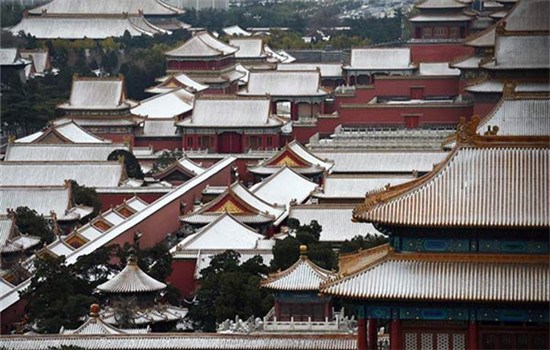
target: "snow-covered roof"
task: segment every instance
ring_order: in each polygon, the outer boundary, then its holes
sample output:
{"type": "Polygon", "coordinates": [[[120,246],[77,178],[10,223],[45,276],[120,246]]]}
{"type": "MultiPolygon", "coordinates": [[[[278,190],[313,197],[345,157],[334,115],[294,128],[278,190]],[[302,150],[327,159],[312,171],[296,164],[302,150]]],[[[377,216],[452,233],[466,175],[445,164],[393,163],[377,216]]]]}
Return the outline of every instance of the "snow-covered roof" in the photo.
{"type": "Polygon", "coordinates": [[[235,54],[235,58],[260,58],[267,57],[263,49],[263,42],[261,38],[253,37],[255,38],[232,38],[229,42],[230,45],[238,48],[239,49],[235,54]]]}
{"type": "Polygon", "coordinates": [[[57,136],[52,142],[53,143],[59,144],[61,140],[70,143],[84,143],[88,144],[95,143],[110,143],[110,141],[104,140],[90,133],[72,121],[68,121],[61,123],[55,123],[42,130],[27,136],[17,139],[14,143],[50,143],[47,139],[48,136],[53,133],[57,136]]]}
{"type": "Polygon", "coordinates": [[[105,293],[142,293],[155,292],[166,288],[166,284],[158,281],[145,273],[138,265],[135,257],[130,257],[125,268],[108,281],[97,286],[98,290],[105,293]]]}
{"type": "MultiPolygon", "coordinates": [[[[496,80],[488,80],[466,87],[465,90],[469,92],[490,93],[502,93],[504,86],[504,82],[496,80]]],[[[521,81],[517,83],[515,90],[517,92],[527,93],[534,92],[536,93],[541,92],[550,92],[550,84],[547,82],[521,82],[521,81]]]]}
{"type": "Polygon", "coordinates": [[[450,68],[448,62],[443,62],[441,63],[419,63],[419,74],[426,76],[460,76],[460,69],[450,68]]]}
{"type": "Polygon", "coordinates": [[[225,212],[212,222],[195,233],[185,238],[173,248],[171,250],[172,254],[186,250],[225,249],[237,250],[242,249],[256,249],[259,240],[261,240],[265,237],[252,228],[242,223],[229,213],[225,212]]]}
{"type": "Polygon", "coordinates": [[[288,206],[294,200],[298,203],[304,202],[317,187],[318,185],[289,167],[283,166],[276,172],[267,178],[251,187],[250,191],[260,198],[267,202],[277,205],[284,205],[288,206]]]}
{"type": "Polygon", "coordinates": [[[497,36],[495,46],[495,60],[483,65],[484,68],[493,69],[550,69],[550,58],[548,53],[550,49],[550,36],[546,35],[538,35],[528,36],[522,35],[520,36],[497,36]]]}
{"type": "Polygon", "coordinates": [[[370,191],[383,189],[387,184],[396,185],[414,179],[414,177],[401,175],[397,176],[393,175],[360,177],[355,175],[331,175],[326,177],[321,190],[313,194],[314,197],[329,199],[340,199],[344,198],[353,199],[364,198],[366,193],[370,191]]]}
{"type": "Polygon", "coordinates": [[[100,15],[119,15],[124,13],[135,14],[142,13],[147,16],[162,16],[182,14],[184,11],[161,0],[119,0],[115,1],[105,0],[95,0],[91,2],[87,0],[55,0],[46,4],[30,10],[29,13],[39,15],[45,12],[49,15],[83,15],[87,14],[100,15]]]}
{"type": "Polygon", "coordinates": [[[247,31],[243,29],[237,25],[233,25],[233,26],[226,27],[222,29],[225,34],[231,36],[242,36],[247,37],[252,35],[252,33],[247,31]]]}
{"type": "Polygon", "coordinates": [[[344,67],[345,69],[362,70],[410,70],[415,68],[415,67],[411,60],[410,48],[357,48],[351,50],[351,58],[350,65],[344,67]]]}
{"type": "Polygon", "coordinates": [[[470,21],[472,17],[466,16],[468,15],[457,13],[459,14],[435,14],[425,15],[423,14],[417,15],[409,19],[410,22],[451,22],[456,21],[460,22],[465,21],[470,21]]]}
{"type": "Polygon", "coordinates": [[[39,39],[105,39],[111,37],[122,37],[126,31],[132,36],[139,36],[143,35],[152,36],[156,34],[171,33],[155,26],[149,22],[142,16],[122,16],[97,17],[93,16],[77,17],[30,16],[24,18],[16,25],[10,28],[9,31],[16,34],[22,31],[39,39]]]}
{"type": "Polygon", "coordinates": [[[329,159],[334,161],[333,173],[412,173],[413,171],[424,172],[432,170],[434,165],[444,160],[448,153],[441,151],[378,151],[372,152],[314,152],[319,158],[329,159]]]}
{"type": "Polygon", "coordinates": [[[20,54],[22,58],[24,58],[28,60],[32,60],[36,73],[42,74],[46,71],[51,68],[49,60],[49,51],[46,49],[37,49],[33,50],[20,50],[20,54]]]}
{"type": "Polygon", "coordinates": [[[277,70],[286,71],[314,71],[319,69],[322,78],[339,78],[343,77],[342,63],[290,63],[288,64],[280,64],[277,66],[277,70]]]}
{"type": "Polygon", "coordinates": [[[179,116],[192,110],[193,108],[194,95],[186,90],[185,88],[178,88],[178,89],[159,94],[144,100],[140,102],[138,106],[131,109],[131,112],[136,115],[147,116],[147,120],[154,119],[165,119],[179,116]]]}
{"type": "Polygon", "coordinates": [[[316,220],[322,227],[320,237],[320,241],[329,242],[342,242],[346,240],[350,240],[356,236],[364,236],[368,234],[381,234],[370,224],[352,222],[353,206],[347,205],[325,204],[319,205],[304,205],[292,206],[290,209],[289,218],[298,219],[301,224],[309,224],[312,220],[316,220]]]}
{"type": "Polygon", "coordinates": [[[251,98],[215,96],[201,97],[196,99],[191,117],[185,119],[177,123],[178,126],[191,127],[275,127],[283,125],[283,121],[271,114],[271,103],[270,99],[266,97],[256,98],[251,98]]]}
{"type": "Polygon", "coordinates": [[[277,60],[281,63],[291,63],[297,60],[295,58],[286,52],[287,51],[281,50],[275,51],[268,46],[266,44],[264,47],[264,51],[271,57],[277,60]]]}
{"type": "Polygon", "coordinates": [[[260,96],[270,95],[275,97],[284,96],[325,96],[329,94],[321,86],[321,76],[319,72],[315,71],[251,71],[249,75],[248,83],[246,88],[238,92],[239,95],[260,96]]]}
{"type": "Polygon", "coordinates": [[[31,62],[21,58],[21,57],[17,48],[0,48],[0,65],[3,66],[14,66],[30,64],[31,62]]]}
{"type": "Polygon", "coordinates": [[[73,180],[77,181],[79,185],[83,185],[89,187],[117,187],[124,179],[124,165],[116,161],[88,162],[76,162],[72,161],[66,162],[35,162],[11,161],[9,162],[0,162],[0,179],[3,186],[60,186],[64,184],[66,180],[73,180]]]}
{"type": "Polygon", "coordinates": [[[72,82],[70,97],[68,102],[59,106],[64,109],[123,109],[131,107],[125,101],[125,93],[124,80],[122,77],[106,78],[89,78],[75,77],[72,82]]]}
{"type": "Polygon", "coordinates": [[[224,56],[232,54],[238,51],[238,48],[229,45],[217,39],[207,32],[199,32],[194,35],[182,45],[165,53],[167,56],[178,57],[207,57],[224,56]]]}
{"type": "Polygon", "coordinates": [[[127,146],[120,144],[109,144],[105,143],[89,144],[30,144],[14,143],[7,146],[4,161],[30,161],[37,162],[60,161],[72,161],[76,162],[87,161],[106,161],[109,155],[115,150],[126,150],[127,146]]]}
{"type": "Polygon", "coordinates": [[[510,10],[505,19],[506,23],[505,31],[519,31],[523,32],[536,31],[550,31],[550,22],[548,19],[548,13],[550,13],[550,3],[546,0],[529,0],[527,1],[518,1],[516,5],[510,10]]]}
{"type": "Polygon", "coordinates": [[[8,209],[15,209],[19,207],[28,207],[34,210],[40,215],[50,217],[51,210],[57,214],[59,220],[72,206],[70,188],[63,186],[56,186],[54,187],[0,187],[0,213],[7,213],[8,209]]]}
{"type": "Polygon", "coordinates": [[[498,131],[497,135],[550,135],[550,98],[546,97],[535,98],[531,97],[520,97],[513,99],[502,99],[496,107],[484,118],[479,122],[478,131],[481,135],[490,128],[498,127],[498,131]]]}

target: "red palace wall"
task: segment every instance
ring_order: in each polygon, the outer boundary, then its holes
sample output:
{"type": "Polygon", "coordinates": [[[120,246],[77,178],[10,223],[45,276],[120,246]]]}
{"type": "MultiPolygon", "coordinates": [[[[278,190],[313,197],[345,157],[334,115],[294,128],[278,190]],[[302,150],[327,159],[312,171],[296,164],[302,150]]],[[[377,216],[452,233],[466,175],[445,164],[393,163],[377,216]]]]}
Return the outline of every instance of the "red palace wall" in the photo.
{"type": "Polygon", "coordinates": [[[498,102],[499,101],[495,102],[475,102],[473,109],[472,115],[477,115],[481,117],[485,117],[488,113],[492,111],[498,102]]]}
{"type": "Polygon", "coordinates": [[[436,44],[410,44],[411,54],[411,58],[414,63],[427,62],[450,62],[460,57],[469,56],[474,53],[474,48],[462,45],[463,44],[441,43],[436,44]]]}
{"type": "Polygon", "coordinates": [[[135,141],[134,136],[133,134],[121,134],[109,133],[105,134],[99,133],[92,133],[95,135],[101,138],[105,139],[110,140],[114,143],[123,143],[127,140],[129,140],[130,141],[130,145],[133,146],[135,141]]]}
{"type": "Polygon", "coordinates": [[[11,330],[11,325],[16,322],[19,322],[25,313],[25,308],[27,303],[25,299],[21,299],[12,305],[1,312],[0,317],[1,334],[9,334],[11,330]]]}
{"type": "Polygon", "coordinates": [[[196,260],[180,259],[174,259],[172,263],[172,274],[167,278],[167,282],[173,286],[180,291],[181,297],[186,298],[192,295],[196,288],[196,282],[194,276],[196,265],[196,260]]]}
{"type": "Polygon", "coordinates": [[[134,147],[147,147],[152,146],[155,152],[161,150],[166,149],[173,150],[181,148],[181,135],[176,137],[168,137],[164,138],[152,137],[151,138],[147,137],[136,137],[134,141],[134,147]]]}
{"type": "Polygon", "coordinates": [[[103,193],[99,192],[98,195],[102,203],[102,212],[121,204],[125,199],[127,200],[136,196],[148,203],[152,203],[153,202],[164,195],[166,193],[141,193],[137,194],[129,191],[128,193],[103,193]]]}
{"type": "Polygon", "coordinates": [[[366,124],[405,124],[405,115],[419,115],[419,124],[457,124],[461,116],[469,118],[472,114],[472,105],[462,105],[449,107],[439,106],[428,106],[412,105],[404,107],[392,107],[342,108],[340,112],[340,124],[350,125],[357,124],[365,125],[366,124]]]}

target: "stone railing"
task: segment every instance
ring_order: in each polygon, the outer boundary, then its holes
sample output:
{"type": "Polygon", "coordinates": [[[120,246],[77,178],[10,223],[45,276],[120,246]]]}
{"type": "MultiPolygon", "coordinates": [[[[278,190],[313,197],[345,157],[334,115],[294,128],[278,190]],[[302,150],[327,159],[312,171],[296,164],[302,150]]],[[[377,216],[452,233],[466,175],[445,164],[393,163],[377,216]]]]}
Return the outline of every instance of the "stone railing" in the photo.
{"type": "Polygon", "coordinates": [[[306,321],[296,321],[292,316],[290,321],[279,321],[274,315],[274,310],[273,307],[264,318],[263,321],[263,331],[284,332],[302,331],[321,332],[346,332],[353,329],[354,320],[346,317],[343,309],[336,313],[332,319],[327,318],[323,321],[314,321],[310,318],[306,321]]]}

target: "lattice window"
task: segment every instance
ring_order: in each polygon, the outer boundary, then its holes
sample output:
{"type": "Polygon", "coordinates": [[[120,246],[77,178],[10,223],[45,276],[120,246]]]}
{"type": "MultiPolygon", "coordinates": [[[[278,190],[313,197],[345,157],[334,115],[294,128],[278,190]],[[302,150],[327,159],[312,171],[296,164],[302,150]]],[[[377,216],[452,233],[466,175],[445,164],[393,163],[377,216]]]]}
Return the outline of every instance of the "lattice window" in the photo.
{"type": "Polygon", "coordinates": [[[441,334],[437,334],[437,349],[440,350],[450,350],[449,341],[449,334],[445,334],[439,333],[441,334]]]}
{"type": "Polygon", "coordinates": [[[424,349],[433,349],[434,347],[434,343],[433,345],[434,340],[433,333],[421,333],[420,338],[421,336],[421,348],[424,349]]]}
{"type": "Polygon", "coordinates": [[[404,349],[407,350],[417,350],[418,346],[417,345],[417,334],[415,333],[405,333],[404,349]]]}
{"type": "Polygon", "coordinates": [[[466,335],[464,334],[453,334],[452,336],[453,346],[453,350],[465,350],[466,348],[466,335]]]}

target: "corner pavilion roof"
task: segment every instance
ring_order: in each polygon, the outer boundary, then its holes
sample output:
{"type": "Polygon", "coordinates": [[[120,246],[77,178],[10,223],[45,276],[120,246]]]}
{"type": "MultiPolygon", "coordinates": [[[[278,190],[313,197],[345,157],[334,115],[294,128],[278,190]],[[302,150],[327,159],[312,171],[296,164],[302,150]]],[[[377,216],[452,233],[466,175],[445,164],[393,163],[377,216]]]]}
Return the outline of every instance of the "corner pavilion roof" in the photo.
{"type": "Polygon", "coordinates": [[[300,174],[318,174],[326,171],[330,171],[335,164],[331,161],[322,159],[316,156],[296,141],[293,141],[288,144],[275,155],[269,159],[263,161],[257,165],[248,167],[248,171],[256,174],[269,175],[278,171],[281,167],[286,166],[291,168],[296,172],[300,174]]]}
{"type": "Polygon", "coordinates": [[[337,273],[323,269],[309,260],[305,252],[306,248],[305,246],[301,246],[301,255],[297,262],[296,262],[286,270],[270,274],[267,278],[261,281],[261,287],[269,289],[283,291],[319,291],[319,285],[336,277],[337,273]]]}
{"type": "MultiPolygon", "coordinates": [[[[194,100],[194,95],[186,90],[185,88],[178,88],[174,89],[169,89],[151,97],[141,101],[139,105],[131,109],[132,114],[143,116],[147,117],[146,122],[157,120],[169,119],[183,115],[193,110],[194,100]]],[[[174,134],[176,129],[174,125],[175,120],[171,120],[174,134]]]]}
{"type": "Polygon", "coordinates": [[[210,57],[225,56],[233,54],[238,51],[238,48],[229,45],[217,39],[207,32],[199,32],[193,36],[182,45],[172,50],[166,52],[165,55],[171,57],[193,57],[197,58],[204,57],[210,57]]]}
{"type": "Polygon", "coordinates": [[[136,14],[141,12],[146,16],[152,15],[157,16],[161,15],[166,16],[182,14],[184,11],[161,0],[119,0],[115,1],[107,0],[96,0],[92,1],[86,0],[55,0],[43,5],[30,10],[29,11],[30,14],[39,15],[45,12],[50,15],[118,15],[123,13],[136,14]]]}
{"type": "Polygon", "coordinates": [[[529,255],[463,254],[396,253],[389,247],[385,254],[375,247],[372,259],[361,255],[362,265],[359,271],[322,284],[320,288],[321,293],[339,297],[368,300],[450,301],[457,302],[490,302],[507,303],[526,302],[547,304],[550,300],[550,289],[548,255],[535,256],[529,255]],[[433,281],[438,281],[436,289],[433,285],[433,281]]]}
{"type": "Polygon", "coordinates": [[[97,289],[102,292],[109,293],[144,293],[155,292],[166,288],[166,284],[160,282],[146,274],[137,264],[137,262],[134,257],[130,257],[125,268],[111,279],[104,283],[97,286],[97,289]]]}
{"type": "Polygon", "coordinates": [[[458,128],[457,145],[444,162],[436,166],[433,171],[413,181],[393,187],[367,197],[364,204],[357,207],[354,212],[354,220],[387,225],[422,227],[529,227],[548,228],[550,224],[550,214],[548,205],[550,156],[550,145],[547,137],[481,136],[476,134],[479,118],[475,116],[469,124],[461,123],[458,128]]]}

